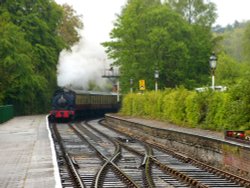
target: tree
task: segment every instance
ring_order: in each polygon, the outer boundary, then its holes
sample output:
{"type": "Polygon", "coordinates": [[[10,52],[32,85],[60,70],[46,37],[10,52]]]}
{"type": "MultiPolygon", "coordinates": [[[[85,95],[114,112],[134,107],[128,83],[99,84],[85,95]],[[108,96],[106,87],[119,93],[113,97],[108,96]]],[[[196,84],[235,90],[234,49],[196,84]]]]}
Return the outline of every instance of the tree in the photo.
{"type": "Polygon", "coordinates": [[[207,85],[207,84],[209,80],[209,69],[210,71],[209,62],[209,58],[214,48],[214,38],[212,35],[210,28],[199,26],[201,25],[191,25],[191,35],[188,41],[189,57],[187,61],[186,77],[184,80],[184,85],[188,88],[200,87],[202,85],[207,85]]]}
{"type": "Polygon", "coordinates": [[[36,0],[38,1],[28,0],[19,1],[13,0],[3,1],[2,0],[0,10],[0,34],[1,32],[0,45],[0,74],[2,72],[0,86],[1,91],[0,96],[0,102],[14,104],[17,109],[18,106],[18,114],[24,114],[38,112],[43,112],[48,108],[52,93],[56,86],[56,67],[60,51],[64,48],[68,48],[73,43],[80,39],[75,31],[81,26],[80,22],[76,22],[73,10],[69,9],[65,9],[51,0],[36,0]],[[69,40],[65,37],[64,33],[59,31],[59,27],[62,25],[69,27],[68,35],[72,32],[73,37],[69,40]],[[67,20],[63,19],[65,15],[69,15],[67,20]]]}
{"type": "Polygon", "coordinates": [[[81,29],[83,28],[83,24],[80,19],[80,16],[78,16],[74,13],[76,13],[71,6],[67,5],[68,4],[64,4],[62,5],[63,11],[63,16],[60,22],[61,22],[59,27],[58,30],[59,35],[65,42],[68,46],[68,47],[73,45],[75,42],[79,41],[80,37],[79,34],[76,29],[81,29]]]}
{"type": "Polygon", "coordinates": [[[249,58],[247,57],[249,53],[247,52],[250,52],[246,50],[250,40],[249,40],[247,36],[249,22],[245,21],[241,22],[235,21],[233,25],[228,25],[225,27],[217,26],[213,28],[214,34],[217,41],[216,42],[216,47],[218,52],[224,52],[228,55],[235,59],[238,63],[242,63],[247,60],[249,60],[249,58]]]}
{"type": "Polygon", "coordinates": [[[246,67],[242,64],[237,63],[233,58],[228,55],[224,53],[220,53],[222,54],[219,54],[218,59],[216,71],[216,81],[218,84],[216,85],[225,85],[230,87],[231,86],[236,84],[244,74],[243,71],[246,67]]]}
{"type": "Polygon", "coordinates": [[[120,66],[120,71],[122,75],[121,84],[124,91],[127,88],[129,88],[129,79],[132,78],[137,82],[140,78],[141,79],[147,75],[149,75],[150,69],[145,67],[148,62],[151,58],[148,60],[144,55],[148,52],[144,51],[147,49],[148,43],[145,39],[145,31],[149,29],[145,27],[142,21],[143,14],[148,11],[152,7],[159,5],[161,3],[157,0],[154,1],[150,0],[146,1],[140,0],[129,0],[127,6],[123,9],[121,17],[119,16],[114,28],[111,33],[111,37],[115,41],[103,43],[103,45],[107,47],[107,51],[110,57],[115,60],[114,64],[120,66]],[[147,62],[144,61],[147,60],[147,62]]]}
{"type": "Polygon", "coordinates": [[[210,28],[215,21],[215,20],[217,16],[215,12],[216,8],[215,4],[210,2],[209,3],[205,3],[204,0],[166,0],[166,2],[180,14],[191,24],[196,24],[208,27],[210,28]]]}
{"type": "Polygon", "coordinates": [[[1,34],[0,43],[0,70],[1,76],[0,87],[0,91],[2,91],[2,100],[6,103],[12,103],[19,104],[19,106],[25,107],[25,111],[23,108],[23,112],[30,112],[34,106],[32,102],[35,98],[34,91],[38,90],[38,91],[42,90],[46,83],[46,81],[40,76],[35,73],[35,69],[32,63],[32,55],[29,53],[33,50],[31,44],[25,41],[25,36],[23,32],[17,26],[10,22],[6,21],[7,12],[5,15],[0,16],[0,36],[1,34]]]}
{"type": "Polygon", "coordinates": [[[246,59],[250,62],[250,23],[248,23],[244,32],[243,39],[244,43],[243,41],[243,50],[244,48],[243,52],[246,59]]]}
{"type": "Polygon", "coordinates": [[[136,82],[141,79],[146,80],[146,86],[149,90],[154,88],[154,71],[159,68],[160,74],[159,85],[161,88],[168,87],[174,87],[181,85],[191,88],[203,83],[207,83],[209,75],[209,70],[208,61],[212,46],[212,36],[210,30],[197,25],[192,25],[185,21],[179,14],[174,11],[166,4],[162,4],[158,1],[150,1],[150,3],[143,0],[131,0],[123,10],[121,14],[116,21],[115,26],[110,35],[112,40],[103,44],[107,49],[109,57],[115,59],[114,64],[120,66],[121,74],[121,85],[124,92],[129,91],[129,81],[131,77],[136,82]]]}

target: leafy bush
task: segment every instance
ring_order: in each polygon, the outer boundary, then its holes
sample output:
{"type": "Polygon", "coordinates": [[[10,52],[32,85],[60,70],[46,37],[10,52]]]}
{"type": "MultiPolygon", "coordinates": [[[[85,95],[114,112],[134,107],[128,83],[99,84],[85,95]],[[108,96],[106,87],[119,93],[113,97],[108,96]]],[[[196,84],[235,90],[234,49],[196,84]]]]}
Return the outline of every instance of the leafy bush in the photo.
{"type": "Polygon", "coordinates": [[[162,101],[161,103],[162,98],[162,94],[158,92],[152,91],[154,92],[149,92],[145,93],[145,97],[144,95],[145,100],[143,104],[144,111],[144,115],[148,117],[155,118],[160,118],[162,113],[162,101]]]}
{"type": "Polygon", "coordinates": [[[128,94],[124,97],[123,98],[122,103],[122,107],[120,111],[120,113],[132,116],[133,115],[132,110],[132,105],[130,103],[132,102],[133,96],[132,94],[128,94]]]}
{"type": "Polygon", "coordinates": [[[204,93],[190,92],[190,93],[187,97],[185,102],[186,108],[186,116],[187,122],[189,126],[194,127],[198,126],[198,125],[203,123],[205,119],[207,111],[207,105],[208,107],[207,101],[208,93],[204,93]]]}
{"type": "Polygon", "coordinates": [[[221,117],[224,117],[223,111],[224,105],[224,93],[212,92],[211,93],[211,94],[209,98],[208,97],[208,101],[207,112],[205,122],[206,128],[208,128],[214,130],[221,130],[222,128],[221,123],[221,117]]]}
{"type": "Polygon", "coordinates": [[[189,95],[189,91],[184,88],[179,88],[181,89],[174,89],[168,94],[163,98],[163,117],[170,121],[178,124],[182,124],[186,121],[186,117],[185,110],[186,109],[185,102],[186,97],[189,95]]]}
{"type": "Polygon", "coordinates": [[[249,84],[250,86],[249,74],[246,74],[241,81],[232,88],[230,92],[230,100],[225,107],[226,115],[227,118],[225,120],[225,126],[232,128],[243,130],[250,129],[250,89],[249,84]]]}
{"type": "Polygon", "coordinates": [[[244,79],[230,90],[226,92],[217,92],[209,91],[198,93],[194,91],[190,91],[184,88],[171,89],[167,89],[163,91],[158,91],[146,92],[143,94],[129,94],[124,97],[121,113],[127,115],[144,117],[169,121],[183,126],[195,127],[220,131],[229,129],[242,130],[250,129],[250,82],[248,79],[244,79]]]}

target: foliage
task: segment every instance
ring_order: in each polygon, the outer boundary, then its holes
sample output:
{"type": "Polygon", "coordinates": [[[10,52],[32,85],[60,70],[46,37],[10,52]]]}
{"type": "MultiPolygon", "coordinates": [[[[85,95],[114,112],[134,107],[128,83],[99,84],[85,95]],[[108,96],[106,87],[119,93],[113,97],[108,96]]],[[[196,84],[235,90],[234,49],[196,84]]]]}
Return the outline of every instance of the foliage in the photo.
{"type": "Polygon", "coordinates": [[[216,85],[224,85],[228,86],[236,84],[243,75],[244,74],[244,70],[246,70],[246,68],[245,64],[241,63],[242,64],[237,63],[234,59],[224,53],[220,53],[218,57],[217,66],[215,73],[216,79],[216,85]]]}
{"type": "Polygon", "coordinates": [[[64,4],[62,5],[63,11],[63,16],[61,19],[60,24],[58,30],[59,35],[64,41],[68,46],[68,47],[73,45],[75,42],[79,41],[80,37],[76,29],[81,29],[83,28],[83,24],[80,19],[80,16],[76,15],[76,13],[72,7],[66,4],[64,4]]]}
{"type": "Polygon", "coordinates": [[[198,25],[194,25],[193,27],[192,25],[192,35],[189,40],[188,43],[189,55],[189,59],[185,62],[187,62],[185,73],[185,75],[181,81],[186,88],[191,89],[196,88],[194,87],[199,87],[202,85],[207,85],[208,81],[209,73],[209,65],[208,60],[210,55],[213,48],[213,38],[211,33],[210,30],[205,27],[202,27],[198,25]]]}
{"type": "Polygon", "coordinates": [[[244,30],[243,41],[243,52],[245,56],[245,57],[248,61],[249,63],[250,61],[250,22],[249,22],[246,27],[245,32],[244,30]]]}
{"type": "Polygon", "coordinates": [[[190,23],[192,23],[208,27],[212,27],[210,26],[215,22],[216,16],[217,16],[215,12],[216,8],[214,3],[210,2],[209,3],[205,3],[204,0],[180,0],[182,1],[176,0],[166,0],[170,5],[172,7],[179,13],[190,23]]]}
{"type": "Polygon", "coordinates": [[[133,99],[134,95],[132,94],[127,94],[126,97],[123,98],[122,103],[122,107],[120,111],[122,113],[130,116],[134,115],[133,110],[133,99]]]}
{"type": "MultiPolygon", "coordinates": [[[[218,92],[208,91],[199,93],[185,89],[183,87],[175,89],[168,89],[164,91],[153,92],[147,92],[143,94],[128,94],[123,99],[123,105],[120,113],[132,116],[137,116],[168,121],[183,126],[201,128],[220,131],[232,129],[237,130],[245,130],[250,129],[250,90],[249,86],[250,82],[249,79],[242,79],[239,83],[226,92],[218,92]]],[[[250,75],[245,75],[246,77],[250,75]]]]}
{"type": "Polygon", "coordinates": [[[242,45],[243,39],[244,28],[236,28],[230,31],[225,32],[224,35],[223,45],[224,49],[225,50],[227,54],[229,54],[234,58],[239,61],[243,61],[243,57],[244,58],[242,53],[243,51],[242,45]]]}
{"type": "Polygon", "coordinates": [[[211,95],[208,99],[207,108],[207,112],[205,122],[206,128],[211,129],[220,130],[222,126],[223,120],[222,122],[221,118],[225,118],[224,113],[223,113],[225,108],[224,105],[224,98],[226,98],[226,97],[224,93],[220,93],[214,92],[215,93],[211,93],[211,95]]]}
{"type": "Polygon", "coordinates": [[[194,92],[190,92],[185,101],[186,111],[185,109],[187,125],[193,127],[195,127],[200,125],[204,123],[207,112],[208,103],[207,99],[210,94],[209,92],[200,93],[194,92]]]}
{"type": "Polygon", "coordinates": [[[128,115],[132,115],[148,117],[154,118],[157,117],[162,117],[163,113],[163,105],[162,101],[165,95],[170,92],[170,90],[166,90],[166,91],[161,93],[153,91],[144,93],[134,94],[127,94],[123,101],[121,112],[128,115]]]}
{"type": "Polygon", "coordinates": [[[236,84],[232,89],[230,93],[231,100],[232,102],[228,105],[226,110],[227,112],[227,124],[225,125],[233,124],[233,126],[236,126],[243,130],[245,128],[250,129],[250,86],[249,88],[250,83],[249,76],[250,76],[250,72],[247,72],[242,78],[239,83],[236,84]]]}
{"type": "Polygon", "coordinates": [[[161,117],[162,113],[161,114],[163,106],[162,102],[164,95],[161,95],[160,93],[153,91],[151,92],[147,92],[145,96],[145,100],[143,105],[143,109],[147,117],[161,117]]]}
{"type": "Polygon", "coordinates": [[[147,91],[153,89],[155,84],[154,75],[154,71],[158,69],[161,77],[157,80],[160,88],[174,87],[177,89],[167,89],[163,91],[153,92],[146,91],[142,94],[128,94],[123,99],[123,105],[121,113],[133,116],[140,116],[169,121],[181,125],[222,131],[230,129],[241,130],[250,129],[250,99],[249,78],[250,74],[249,53],[250,25],[246,22],[240,23],[236,21],[233,25],[229,25],[224,28],[218,26],[213,30],[217,32],[213,37],[210,31],[210,26],[214,21],[216,16],[214,11],[216,7],[211,3],[206,3],[202,0],[185,0],[181,1],[173,0],[167,0],[164,5],[157,1],[130,0],[123,10],[122,14],[119,16],[111,33],[112,40],[103,44],[107,49],[109,56],[116,60],[114,64],[120,66],[121,74],[121,85],[124,93],[130,89],[130,77],[136,83],[141,79],[145,79],[147,91]],[[216,85],[226,85],[229,91],[223,92],[218,92],[208,91],[199,93],[185,89],[189,89],[210,83],[209,74],[209,67],[208,60],[210,55],[211,49],[215,49],[218,59],[215,73],[216,79],[216,85]],[[185,87],[176,88],[180,85],[185,87]]]}
{"type": "Polygon", "coordinates": [[[102,43],[107,48],[107,52],[110,58],[114,59],[114,64],[120,67],[121,78],[120,80],[123,93],[126,93],[130,89],[129,81],[132,77],[135,83],[142,79],[146,80],[146,86],[149,90],[154,88],[154,72],[157,68],[160,74],[160,78],[158,83],[160,88],[169,87],[174,87],[179,85],[183,85],[189,88],[195,87],[201,84],[206,84],[208,80],[209,67],[207,62],[212,48],[212,35],[209,27],[204,27],[198,24],[193,25],[184,20],[181,15],[176,12],[167,4],[163,4],[158,0],[151,1],[139,0],[130,0],[123,10],[116,22],[114,28],[110,34],[112,41],[102,43]]]}
{"type": "Polygon", "coordinates": [[[162,102],[163,104],[163,116],[166,120],[167,119],[172,122],[179,124],[185,123],[186,115],[185,113],[186,107],[187,106],[183,105],[183,101],[185,101],[187,96],[189,95],[189,93],[186,89],[182,88],[178,89],[173,89],[169,94],[164,97],[162,102]]]}
{"type": "MultiPolygon", "coordinates": [[[[0,103],[7,104],[14,104],[16,112],[16,114],[27,114],[39,112],[45,112],[48,108],[51,95],[56,85],[56,66],[60,52],[64,47],[68,47],[71,43],[67,44],[67,41],[58,34],[58,27],[63,23],[62,19],[65,14],[64,9],[53,1],[47,0],[30,1],[26,0],[22,1],[10,0],[1,2],[0,13],[0,72],[1,76],[0,85],[0,103]]],[[[77,29],[74,24],[68,26],[77,29]]]]}
{"type": "Polygon", "coordinates": [[[1,77],[0,88],[3,94],[5,102],[18,101],[25,104],[26,108],[27,106],[29,112],[32,107],[30,103],[34,98],[34,93],[31,91],[35,91],[35,89],[40,90],[43,88],[46,82],[42,78],[41,76],[35,74],[34,67],[32,63],[32,55],[29,53],[32,51],[32,47],[29,42],[25,41],[25,36],[20,30],[17,26],[9,22],[4,21],[0,23],[0,35],[2,36],[0,40],[0,51],[1,55],[0,62],[1,62],[0,67],[1,77]]]}
{"type": "Polygon", "coordinates": [[[250,34],[249,30],[250,26],[249,21],[240,22],[236,21],[235,22],[235,23],[231,25],[226,25],[228,26],[224,27],[218,25],[213,28],[214,33],[216,37],[221,39],[216,45],[218,49],[216,50],[219,52],[223,52],[239,63],[246,62],[247,60],[249,64],[249,54],[247,48],[249,48],[249,38],[250,34]]]}

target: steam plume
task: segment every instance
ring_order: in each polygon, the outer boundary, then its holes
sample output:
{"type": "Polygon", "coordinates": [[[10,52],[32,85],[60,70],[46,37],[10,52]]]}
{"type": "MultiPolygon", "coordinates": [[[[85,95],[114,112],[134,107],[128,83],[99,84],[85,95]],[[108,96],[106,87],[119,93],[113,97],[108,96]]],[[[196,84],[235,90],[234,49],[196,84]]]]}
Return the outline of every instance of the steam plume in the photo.
{"type": "Polygon", "coordinates": [[[64,50],[60,53],[58,68],[58,86],[62,87],[83,89],[85,90],[94,89],[90,86],[96,85],[96,88],[104,90],[103,86],[107,86],[106,80],[102,76],[106,67],[108,67],[107,63],[105,63],[106,55],[102,46],[93,44],[86,40],[87,39],[82,38],[79,43],[72,47],[72,51],[68,51],[64,50]]]}

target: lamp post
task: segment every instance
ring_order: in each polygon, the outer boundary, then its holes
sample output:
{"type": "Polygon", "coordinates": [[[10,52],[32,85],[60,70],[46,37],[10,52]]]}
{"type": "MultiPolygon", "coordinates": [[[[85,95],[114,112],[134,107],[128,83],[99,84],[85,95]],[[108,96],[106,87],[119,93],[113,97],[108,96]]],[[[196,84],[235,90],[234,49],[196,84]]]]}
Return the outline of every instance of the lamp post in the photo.
{"type": "Polygon", "coordinates": [[[158,89],[158,82],[157,81],[159,77],[159,70],[156,69],[154,74],[155,82],[155,91],[159,90],[158,89]]]}
{"type": "Polygon", "coordinates": [[[133,78],[130,78],[130,93],[134,92],[133,91],[133,78]]]}
{"type": "Polygon", "coordinates": [[[215,87],[215,72],[217,60],[217,58],[214,52],[213,52],[211,56],[210,57],[209,61],[212,75],[212,88],[214,91],[215,87]]]}

